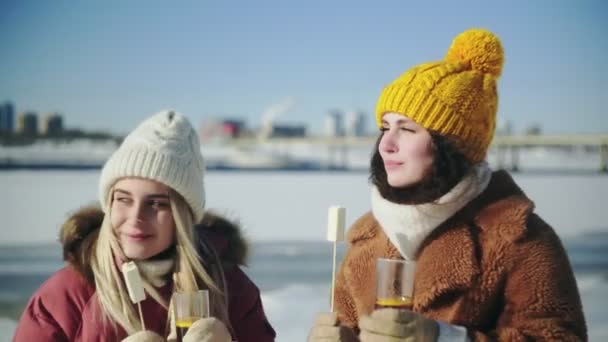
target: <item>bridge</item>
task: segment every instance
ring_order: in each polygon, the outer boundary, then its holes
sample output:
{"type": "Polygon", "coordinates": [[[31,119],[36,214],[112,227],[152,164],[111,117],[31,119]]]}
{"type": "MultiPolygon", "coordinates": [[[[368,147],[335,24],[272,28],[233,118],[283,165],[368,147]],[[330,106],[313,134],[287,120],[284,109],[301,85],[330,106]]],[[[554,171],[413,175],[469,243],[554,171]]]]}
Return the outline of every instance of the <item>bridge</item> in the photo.
{"type": "MultiPolygon", "coordinates": [[[[608,134],[581,134],[577,135],[512,135],[508,136],[502,135],[495,136],[489,149],[494,149],[497,155],[497,167],[515,171],[520,170],[520,152],[523,150],[538,147],[587,148],[599,154],[597,170],[603,172],[608,172],[608,134]]],[[[332,160],[331,165],[336,168],[344,165],[350,149],[356,147],[372,147],[375,143],[377,136],[351,137],[316,137],[296,137],[292,138],[282,137],[258,138],[253,137],[245,138],[239,138],[227,141],[226,143],[237,147],[244,147],[261,144],[272,146],[280,151],[291,145],[319,145],[327,148],[332,160]]]]}
{"type": "Polygon", "coordinates": [[[599,155],[599,161],[598,170],[602,172],[608,172],[608,134],[598,134],[594,135],[541,135],[519,136],[496,136],[490,148],[496,148],[498,156],[498,165],[515,171],[519,171],[519,154],[522,149],[538,147],[590,148],[596,150],[599,155]],[[507,163],[506,158],[508,152],[510,155],[510,163],[507,163]]]}

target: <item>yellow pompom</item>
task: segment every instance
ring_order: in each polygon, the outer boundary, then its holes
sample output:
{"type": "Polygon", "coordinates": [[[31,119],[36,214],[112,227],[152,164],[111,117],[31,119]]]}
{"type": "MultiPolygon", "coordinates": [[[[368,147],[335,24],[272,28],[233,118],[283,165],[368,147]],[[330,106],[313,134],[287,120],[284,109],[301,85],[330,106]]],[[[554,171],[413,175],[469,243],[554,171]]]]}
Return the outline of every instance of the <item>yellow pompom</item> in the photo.
{"type": "Polygon", "coordinates": [[[502,45],[498,37],[491,32],[483,29],[470,29],[458,35],[454,40],[448,51],[445,60],[450,63],[464,63],[469,65],[472,70],[477,70],[485,73],[489,73],[499,77],[501,73],[504,60],[504,54],[502,45]]]}

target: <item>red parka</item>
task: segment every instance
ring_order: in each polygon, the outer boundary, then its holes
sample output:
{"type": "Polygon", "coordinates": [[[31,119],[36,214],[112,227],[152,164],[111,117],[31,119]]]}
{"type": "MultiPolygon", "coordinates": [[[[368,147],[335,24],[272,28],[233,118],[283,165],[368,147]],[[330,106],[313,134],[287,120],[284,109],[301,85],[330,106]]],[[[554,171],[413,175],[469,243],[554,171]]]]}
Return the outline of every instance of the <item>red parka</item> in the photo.
{"type": "MultiPolygon", "coordinates": [[[[15,342],[47,341],[120,341],[127,336],[121,328],[115,329],[101,318],[101,308],[96,294],[90,266],[90,258],[104,214],[97,208],[85,208],[72,215],[64,224],[61,231],[61,241],[63,245],[63,252],[67,265],[52,275],[33,295],[20,318],[13,340],[15,342]]],[[[259,290],[239,266],[244,263],[247,252],[247,245],[236,226],[224,219],[208,214],[196,228],[199,252],[204,261],[212,253],[217,253],[220,257],[224,272],[229,302],[229,318],[233,331],[233,339],[240,342],[253,341],[257,342],[274,341],[275,333],[264,313],[259,290]]],[[[148,295],[142,306],[146,328],[167,337],[167,310],[148,295]]],[[[173,288],[171,282],[158,290],[168,301],[173,288]]]]}

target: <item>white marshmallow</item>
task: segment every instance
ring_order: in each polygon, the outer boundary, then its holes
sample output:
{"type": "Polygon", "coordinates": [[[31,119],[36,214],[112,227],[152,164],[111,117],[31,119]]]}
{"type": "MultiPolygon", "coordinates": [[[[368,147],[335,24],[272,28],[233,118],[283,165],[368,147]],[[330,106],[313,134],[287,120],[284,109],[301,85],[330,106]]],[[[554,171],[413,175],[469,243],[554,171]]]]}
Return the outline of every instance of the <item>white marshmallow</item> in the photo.
{"type": "Polygon", "coordinates": [[[333,241],[335,242],[344,240],[345,220],[345,208],[340,206],[333,206],[329,208],[328,212],[327,241],[333,241]]]}
{"type": "Polygon", "coordinates": [[[137,267],[135,263],[131,261],[122,265],[122,271],[129,295],[133,303],[138,303],[146,298],[143,283],[137,267]]]}

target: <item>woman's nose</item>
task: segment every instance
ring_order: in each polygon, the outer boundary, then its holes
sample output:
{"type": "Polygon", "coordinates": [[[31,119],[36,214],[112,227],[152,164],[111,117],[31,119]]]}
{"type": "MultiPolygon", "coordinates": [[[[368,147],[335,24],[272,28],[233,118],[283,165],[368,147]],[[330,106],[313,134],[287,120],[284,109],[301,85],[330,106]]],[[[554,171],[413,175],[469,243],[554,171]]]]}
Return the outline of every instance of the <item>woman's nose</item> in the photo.
{"type": "Polygon", "coordinates": [[[393,153],[398,151],[398,146],[396,143],[394,131],[388,130],[386,131],[385,131],[383,136],[381,139],[379,147],[381,151],[389,153],[393,153]]]}
{"type": "Polygon", "coordinates": [[[139,203],[135,203],[132,208],[132,213],[131,211],[132,218],[136,221],[140,221],[144,220],[146,214],[145,211],[146,207],[140,202],[139,203]]]}

